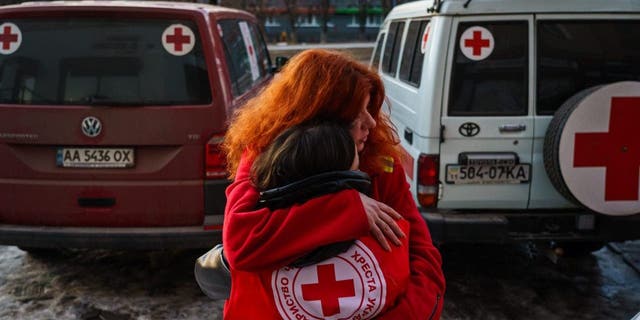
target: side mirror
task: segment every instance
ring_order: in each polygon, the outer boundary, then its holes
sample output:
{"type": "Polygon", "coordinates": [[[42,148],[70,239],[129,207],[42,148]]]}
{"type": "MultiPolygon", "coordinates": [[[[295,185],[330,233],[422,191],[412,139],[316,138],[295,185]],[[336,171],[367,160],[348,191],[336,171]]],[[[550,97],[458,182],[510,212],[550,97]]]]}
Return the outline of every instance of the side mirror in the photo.
{"type": "Polygon", "coordinates": [[[272,69],[273,72],[275,73],[280,71],[284,65],[288,62],[289,58],[287,57],[282,56],[279,56],[275,57],[275,65],[272,69]]]}

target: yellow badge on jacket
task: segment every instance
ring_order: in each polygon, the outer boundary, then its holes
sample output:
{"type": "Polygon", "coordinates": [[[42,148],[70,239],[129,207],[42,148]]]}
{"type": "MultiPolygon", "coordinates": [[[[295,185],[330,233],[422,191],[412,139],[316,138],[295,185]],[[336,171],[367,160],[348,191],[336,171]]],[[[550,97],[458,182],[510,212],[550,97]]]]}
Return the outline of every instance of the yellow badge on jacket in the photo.
{"type": "Polygon", "coordinates": [[[383,162],[383,171],[387,173],[393,173],[394,167],[394,158],[389,156],[383,156],[382,159],[383,159],[382,164],[383,162]]]}

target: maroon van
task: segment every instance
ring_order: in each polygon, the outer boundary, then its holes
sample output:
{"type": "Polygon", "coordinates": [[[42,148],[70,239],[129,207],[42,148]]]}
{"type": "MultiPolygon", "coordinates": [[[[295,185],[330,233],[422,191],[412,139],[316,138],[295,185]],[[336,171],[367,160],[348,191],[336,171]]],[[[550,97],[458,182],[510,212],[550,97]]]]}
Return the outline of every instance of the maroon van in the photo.
{"type": "Polygon", "coordinates": [[[220,239],[225,199],[224,190],[228,184],[219,145],[233,111],[266,84],[273,75],[269,55],[255,17],[243,11],[195,3],[119,2],[42,2],[0,7],[0,244],[29,248],[74,247],[112,248],[169,248],[210,247],[220,239]]]}

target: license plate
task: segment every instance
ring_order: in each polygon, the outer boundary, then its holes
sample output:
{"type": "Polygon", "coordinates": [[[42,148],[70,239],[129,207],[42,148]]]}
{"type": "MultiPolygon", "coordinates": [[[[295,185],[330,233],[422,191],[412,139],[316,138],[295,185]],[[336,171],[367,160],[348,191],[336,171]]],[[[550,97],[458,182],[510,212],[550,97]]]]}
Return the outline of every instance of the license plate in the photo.
{"type": "Polygon", "coordinates": [[[530,164],[504,165],[450,165],[446,165],[446,172],[445,181],[449,184],[516,184],[529,182],[530,176],[530,164]]]}
{"type": "Polygon", "coordinates": [[[59,167],[86,168],[123,168],[132,167],[135,165],[134,148],[58,148],[57,151],[56,162],[59,167]]]}

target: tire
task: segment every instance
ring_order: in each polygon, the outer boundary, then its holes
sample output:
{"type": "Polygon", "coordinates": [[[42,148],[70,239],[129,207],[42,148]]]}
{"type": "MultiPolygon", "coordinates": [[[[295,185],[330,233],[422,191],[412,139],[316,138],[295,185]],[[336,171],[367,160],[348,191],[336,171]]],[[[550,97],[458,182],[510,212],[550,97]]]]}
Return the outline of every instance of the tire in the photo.
{"type": "Polygon", "coordinates": [[[555,113],[547,129],[543,146],[543,160],[545,170],[552,184],[558,192],[568,200],[579,206],[583,206],[570,191],[565,182],[562,176],[560,165],[559,153],[560,149],[560,138],[565,125],[571,114],[579,104],[583,100],[602,86],[596,86],[585,89],[577,93],[564,102],[560,108],[555,113]]]}

